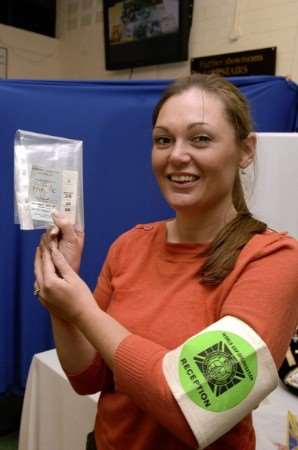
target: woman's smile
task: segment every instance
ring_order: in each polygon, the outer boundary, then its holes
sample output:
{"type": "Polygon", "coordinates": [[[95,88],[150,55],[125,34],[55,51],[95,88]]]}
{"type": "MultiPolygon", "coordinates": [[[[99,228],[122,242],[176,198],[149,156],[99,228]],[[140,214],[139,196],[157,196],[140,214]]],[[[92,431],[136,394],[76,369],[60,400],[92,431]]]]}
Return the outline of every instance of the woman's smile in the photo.
{"type": "Polygon", "coordinates": [[[178,185],[180,187],[184,186],[185,187],[191,187],[201,178],[197,175],[186,173],[172,173],[167,175],[167,178],[172,184],[174,186],[178,185]]]}

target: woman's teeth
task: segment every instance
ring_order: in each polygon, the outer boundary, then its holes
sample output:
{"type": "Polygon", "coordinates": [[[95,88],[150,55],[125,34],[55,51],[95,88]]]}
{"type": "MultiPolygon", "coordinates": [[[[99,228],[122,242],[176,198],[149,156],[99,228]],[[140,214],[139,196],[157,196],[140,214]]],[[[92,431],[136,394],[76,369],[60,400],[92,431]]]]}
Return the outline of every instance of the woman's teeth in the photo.
{"type": "Polygon", "coordinates": [[[198,176],[190,175],[171,175],[168,177],[170,181],[178,182],[179,183],[183,183],[196,181],[199,177],[198,176]]]}

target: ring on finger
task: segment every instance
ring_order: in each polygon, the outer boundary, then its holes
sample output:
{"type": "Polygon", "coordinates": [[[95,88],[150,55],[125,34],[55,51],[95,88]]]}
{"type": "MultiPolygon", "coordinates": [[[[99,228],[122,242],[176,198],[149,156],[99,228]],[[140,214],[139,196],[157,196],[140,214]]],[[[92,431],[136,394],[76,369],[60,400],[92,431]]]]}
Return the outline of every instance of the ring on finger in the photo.
{"type": "Polygon", "coordinates": [[[38,296],[40,292],[40,288],[38,287],[34,287],[33,295],[34,294],[36,296],[38,296]]]}

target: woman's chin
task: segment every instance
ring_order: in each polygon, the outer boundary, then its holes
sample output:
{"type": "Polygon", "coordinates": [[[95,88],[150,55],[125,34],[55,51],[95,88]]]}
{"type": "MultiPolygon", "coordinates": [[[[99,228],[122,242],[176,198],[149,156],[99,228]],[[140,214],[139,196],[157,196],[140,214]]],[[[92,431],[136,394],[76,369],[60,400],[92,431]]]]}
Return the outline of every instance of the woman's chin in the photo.
{"type": "Polygon", "coordinates": [[[183,201],[172,201],[174,202],[169,202],[169,206],[177,212],[175,213],[182,213],[187,214],[194,213],[198,213],[200,210],[201,209],[199,204],[198,203],[183,201]]]}

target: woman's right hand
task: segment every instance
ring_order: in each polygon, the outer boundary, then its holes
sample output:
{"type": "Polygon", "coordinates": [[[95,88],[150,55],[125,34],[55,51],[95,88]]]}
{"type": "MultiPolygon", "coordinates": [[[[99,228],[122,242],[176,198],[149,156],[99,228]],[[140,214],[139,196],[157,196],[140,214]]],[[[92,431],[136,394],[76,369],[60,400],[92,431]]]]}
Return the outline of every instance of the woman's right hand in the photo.
{"type": "Polygon", "coordinates": [[[52,216],[55,225],[45,233],[44,233],[40,242],[48,248],[55,246],[61,252],[68,263],[75,272],[79,272],[84,240],[84,232],[77,229],[68,220],[65,215],[55,211],[52,216]]]}

